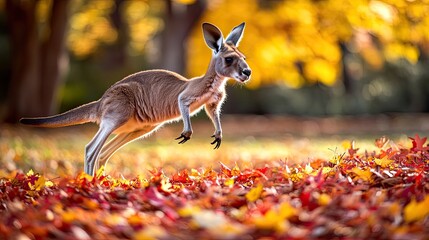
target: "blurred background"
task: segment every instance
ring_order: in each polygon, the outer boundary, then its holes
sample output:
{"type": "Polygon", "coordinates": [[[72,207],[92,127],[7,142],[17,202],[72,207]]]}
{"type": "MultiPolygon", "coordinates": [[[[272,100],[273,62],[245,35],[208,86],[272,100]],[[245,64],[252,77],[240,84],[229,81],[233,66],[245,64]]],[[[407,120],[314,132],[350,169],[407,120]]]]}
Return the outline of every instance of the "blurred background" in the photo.
{"type": "Polygon", "coordinates": [[[223,112],[231,114],[290,115],[307,117],[379,114],[384,113],[423,113],[429,111],[429,0],[286,0],[282,1],[256,0],[63,0],[0,0],[0,121],[13,123],[23,116],[41,116],[57,113],[99,98],[108,87],[129,74],[146,69],[161,68],[172,70],[189,77],[204,74],[212,52],[205,46],[201,31],[201,23],[207,21],[215,24],[226,34],[235,26],[245,21],[247,25],[240,47],[252,69],[252,80],[245,87],[234,83],[227,90],[229,96],[223,112]]]}

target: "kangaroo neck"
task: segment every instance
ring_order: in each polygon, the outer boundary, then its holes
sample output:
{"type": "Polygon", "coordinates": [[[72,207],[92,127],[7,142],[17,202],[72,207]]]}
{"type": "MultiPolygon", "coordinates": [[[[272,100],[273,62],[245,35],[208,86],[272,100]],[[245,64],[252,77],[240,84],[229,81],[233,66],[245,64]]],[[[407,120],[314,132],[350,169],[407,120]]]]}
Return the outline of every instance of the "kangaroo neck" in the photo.
{"type": "Polygon", "coordinates": [[[209,89],[216,90],[224,87],[225,83],[227,79],[226,77],[220,76],[220,75],[216,73],[215,66],[215,56],[212,56],[212,57],[206,72],[204,76],[202,76],[201,80],[204,82],[209,89]]]}

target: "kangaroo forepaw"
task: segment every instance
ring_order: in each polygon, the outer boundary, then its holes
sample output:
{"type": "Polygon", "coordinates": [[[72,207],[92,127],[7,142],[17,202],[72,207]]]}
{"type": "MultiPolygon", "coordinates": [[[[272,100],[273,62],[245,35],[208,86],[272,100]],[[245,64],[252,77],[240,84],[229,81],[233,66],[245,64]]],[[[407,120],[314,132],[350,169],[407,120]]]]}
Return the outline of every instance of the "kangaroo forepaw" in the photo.
{"type": "Polygon", "coordinates": [[[178,144],[182,144],[189,140],[191,138],[186,136],[182,134],[180,136],[175,139],[176,140],[180,140],[180,139],[182,140],[178,142],[178,144]]]}
{"type": "Polygon", "coordinates": [[[220,137],[216,137],[215,135],[212,136],[210,136],[216,139],[210,144],[213,144],[211,145],[216,144],[214,148],[214,149],[218,149],[220,147],[221,143],[221,141],[222,141],[220,137]]]}

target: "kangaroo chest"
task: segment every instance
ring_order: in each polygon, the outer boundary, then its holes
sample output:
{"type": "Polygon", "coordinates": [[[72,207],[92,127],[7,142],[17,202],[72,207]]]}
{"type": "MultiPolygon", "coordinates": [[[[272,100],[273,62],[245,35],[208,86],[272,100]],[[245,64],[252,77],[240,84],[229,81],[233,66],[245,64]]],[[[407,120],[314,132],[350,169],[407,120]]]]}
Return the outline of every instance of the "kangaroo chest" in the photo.
{"type": "Polygon", "coordinates": [[[193,112],[200,109],[204,104],[215,104],[220,102],[223,101],[223,97],[225,90],[225,81],[222,79],[215,79],[212,83],[208,84],[206,89],[204,90],[202,94],[198,94],[194,96],[191,97],[190,102],[190,108],[191,112],[193,112]]]}

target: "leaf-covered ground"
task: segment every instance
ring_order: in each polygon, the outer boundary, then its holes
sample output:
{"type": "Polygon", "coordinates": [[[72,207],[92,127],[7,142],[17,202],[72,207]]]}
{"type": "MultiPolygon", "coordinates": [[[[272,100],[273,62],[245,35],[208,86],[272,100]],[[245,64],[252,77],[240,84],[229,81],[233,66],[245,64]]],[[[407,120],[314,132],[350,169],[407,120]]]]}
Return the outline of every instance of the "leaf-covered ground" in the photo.
{"type": "Polygon", "coordinates": [[[100,170],[95,178],[81,173],[71,177],[50,178],[33,171],[3,171],[0,180],[0,239],[107,239],[258,239],[262,238],[297,239],[319,238],[334,239],[425,239],[429,234],[429,147],[425,138],[415,135],[402,145],[382,137],[375,142],[375,150],[358,149],[353,142],[343,142],[346,149],[343,153],[335,152],[325,158],[312,159],[304,163],[275,159],[259,167],[240,167],[235,164],[218,162],[214,167],[205,167],[209,164],[200,162],[200,167],[189,167],[167,173],[161,168],[155,168],[144,176],[122,178],[105,175],[100,170]]]}

